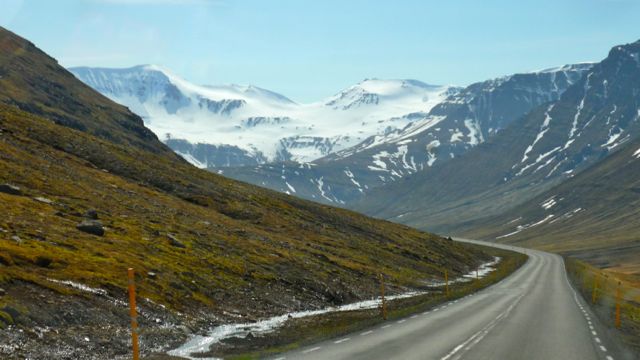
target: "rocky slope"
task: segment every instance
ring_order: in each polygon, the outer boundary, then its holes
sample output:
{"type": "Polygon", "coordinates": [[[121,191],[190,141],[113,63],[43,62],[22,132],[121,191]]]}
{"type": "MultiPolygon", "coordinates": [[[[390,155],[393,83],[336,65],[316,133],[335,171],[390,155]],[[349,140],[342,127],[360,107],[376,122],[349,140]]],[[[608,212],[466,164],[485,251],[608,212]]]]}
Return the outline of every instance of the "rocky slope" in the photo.
{"type": "Polygon", "coordinates": [[[474,84],[450,96],[435,106],[427,113],[417,113],[405,115],[410,121],[405,128],[389,131],[383,135],[375,135],[355,146],[332,154],[307,164],[266,164],[250,167],[223,169],[223,175],[316,201],[346,206],[362,197],[369,190],[396,181],[416,172],[429,171],[431,167],[448,162],[496,135],[501,130],[539,105],[558,99],[567,88],[579,80],[593,64],[577,64],[536,72],[513,75],[474,84]]]}
{"type": "Polygon", "coordinates": [[[194,167],[174,154],[143,126],[140,118],[84,85],[29,42],[0,27],[0,203],[3,210],[0,231],[0,358],[127,358],[128,325],[126,299],[126,268],[136,268],[141,316],[143,353],[162,350],[185,338],[186,333],[226,322],[248,321],[265,316],[370,298],[377,290],[377,273],[384,273],[392,293],[421,286],[425,280],[440,279],[445,268],[453,275],[464,273],[487,258],[482,253],[429,234],[233,181],[194,167]]]}

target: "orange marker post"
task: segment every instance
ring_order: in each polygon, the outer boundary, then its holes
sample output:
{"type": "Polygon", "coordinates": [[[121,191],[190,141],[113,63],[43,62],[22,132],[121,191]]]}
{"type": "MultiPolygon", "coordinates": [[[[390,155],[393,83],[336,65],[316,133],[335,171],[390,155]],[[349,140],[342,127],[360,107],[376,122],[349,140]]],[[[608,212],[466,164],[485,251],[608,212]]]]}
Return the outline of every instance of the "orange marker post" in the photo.
{"type": "Polygon", "coordinates": [[[387,309],[385,296],[385,292],[384,279],[382,274],[380,272],[379,277],[380,282],[381,300],[381,310],[382,316],[384,320],[387,320],[387,309]]]}
{"type": "Polygon", "coordinates": [[[129,267],[128,272],[128,285],[129,295],[130,315],[131,319],[133,356],[133,360],[139,360],[138,328],[136,305],[135,283],[134,280],[134,269],[129,267]]]}
{"type": "Polygon", "coordinates": [[[597,300],[598,282],[598,275],[596,274],[594,274],[593,286],[592,295],[592,303],[595,304],[596,304],[597,300]]]}
{"type": "Polygon", "coordinates": [[[446,297],[449,297],[450,293],[449,292],[449,287],[448,272],[449,271],[445,270],[445,279],[446,293],[446,297]]]}
{"type": "Polygon", "coordinates": [[[620,285],[621,287],[621,283],[619,280],[618,285],[616,291],[616,300],[615,321],[615,327],[620,329],[621,325],[621,290],[620,285]]]}

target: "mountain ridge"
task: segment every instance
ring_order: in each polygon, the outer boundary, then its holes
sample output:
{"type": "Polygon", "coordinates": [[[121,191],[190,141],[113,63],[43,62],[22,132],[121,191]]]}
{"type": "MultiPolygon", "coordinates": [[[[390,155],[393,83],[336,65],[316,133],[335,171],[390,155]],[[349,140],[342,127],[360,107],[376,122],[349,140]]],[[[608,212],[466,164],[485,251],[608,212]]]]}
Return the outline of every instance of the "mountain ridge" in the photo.
{"type": "Polygon", "coordinates": [[[192,148],[197,147],[198,156],[188,155],[197,166],[213,168],[248,165],[265,162],[294,161],[303,162],[312,160],[357,143],[366,136],[405,126],[411,120],[400,117],[411,112],[428,110],[456,87],[430,85],[414,80],[387,80],[367,79],[323,100],[306,104],[298,104],[280,94],[253,86],[230,85],[204,86],[195,85],[157,66],[137,66],[123,69],[93,68],[71,68],[77,77],[113,100],[126,105],[144,118],[146,123],[162,138],[169,138],[189,142],[192,148]],[[230,156],[225,156],[224,151],[228,151],[230,156]]]}

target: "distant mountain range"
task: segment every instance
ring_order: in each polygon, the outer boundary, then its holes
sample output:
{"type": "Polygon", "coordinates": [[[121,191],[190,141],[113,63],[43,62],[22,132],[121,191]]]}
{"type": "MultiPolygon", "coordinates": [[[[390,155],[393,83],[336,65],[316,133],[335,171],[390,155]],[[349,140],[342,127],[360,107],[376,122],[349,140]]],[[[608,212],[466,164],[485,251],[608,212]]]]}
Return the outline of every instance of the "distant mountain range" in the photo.
{"type": "Polygon", "coordinates": [[[280,94],[253,86],[228,85],[216,86],[201,86],[190,83],[157,66],[145,65],[124,69],[86,68],[82,67],[69,69],[78,78],[109,98],[128,107],[143,118],[147,126],[151,129],[173,149],[192,163],[202,168],[214,168],[262,164],[285,161],[308,162],[355,145],[374,135],[384,135],[403,128],[412,122],[420,114],[424,114],[448,96],[460,90],[454,87],[429,85],[415,80],[387,80],[367,79],[325,100],[309,104],[298,104],[280,94]]]}
{"type": "Polygon", "coordinates": [[[430,85],[414,80],[365,80],[326,100],[312,104],[300,105],[279,94],[252,86],[196,86],[155,66],[138,66],[126,69],[74,68],[70,69],[77,77],[103,94],[128,107],[145,119],[145,123],[176,152],[198,167],[213,169],[227,176],[321,202],[345,205],[359,198],[364,192],[458,156],[494,135],[505,126],[538,105],[556,99],[588,69],[592,64],[577,64],[530,73],[518,74],[474,84],[464,88],[430,85]]]}
{"type": "Polygon", "coordinates": [[[404,128],[390,131],[383,135],[374,135],[354,147],[339,151],[307,164],[267,164],[251,167],[224,169],[224,175],[317,201],[347,206],[361,197],[369,190],[398,180],[409,175],[427,170],[434,166],[448,162],[496,135],[505,127],[539,105],[558,99],[565,90],[579,80],[593,64],[577,64],[536,72],[519,74],[473,84],[450,95],[426,113],[406,115],[412,121],[404,128]]]}

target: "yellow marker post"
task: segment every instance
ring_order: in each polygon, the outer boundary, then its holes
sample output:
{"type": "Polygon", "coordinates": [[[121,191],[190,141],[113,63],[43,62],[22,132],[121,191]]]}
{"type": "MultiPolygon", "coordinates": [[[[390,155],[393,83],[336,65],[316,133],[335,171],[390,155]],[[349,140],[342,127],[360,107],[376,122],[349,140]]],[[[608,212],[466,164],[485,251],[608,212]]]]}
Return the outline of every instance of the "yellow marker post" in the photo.
{"type": "Polygon", "coordinates": [[[449,287],[448,272],[449,271],[445,270],[445,276],[446,296],[449,297],[449,287]]]}
{"type": "Polygon", "coordinates": [[[133,360],[139,360],[138,328],[137,316],[136,305],[136,299],[134,277],[134,269],[129,267],[128,272],[128,285],[129,295],[130,315],[131,319],[133,356],[133,360]]]}
{"type": "Polygon", "coordinates": [[[381,310],[382,316],[384,320],[387,320],[387,309],[386,305],[385,292],[384,279],[382,274],[380,272],[379,277],[380,284],[381,298],[381,310]]]}
{"type": "Polygon", "coordinates": [[[616,298],[615,319],[615,327],[620,329],[621,325],[621,290],[620,285],[621,287],[621,283],[619,280],[618,285],[616,291],[616,298]]]}

